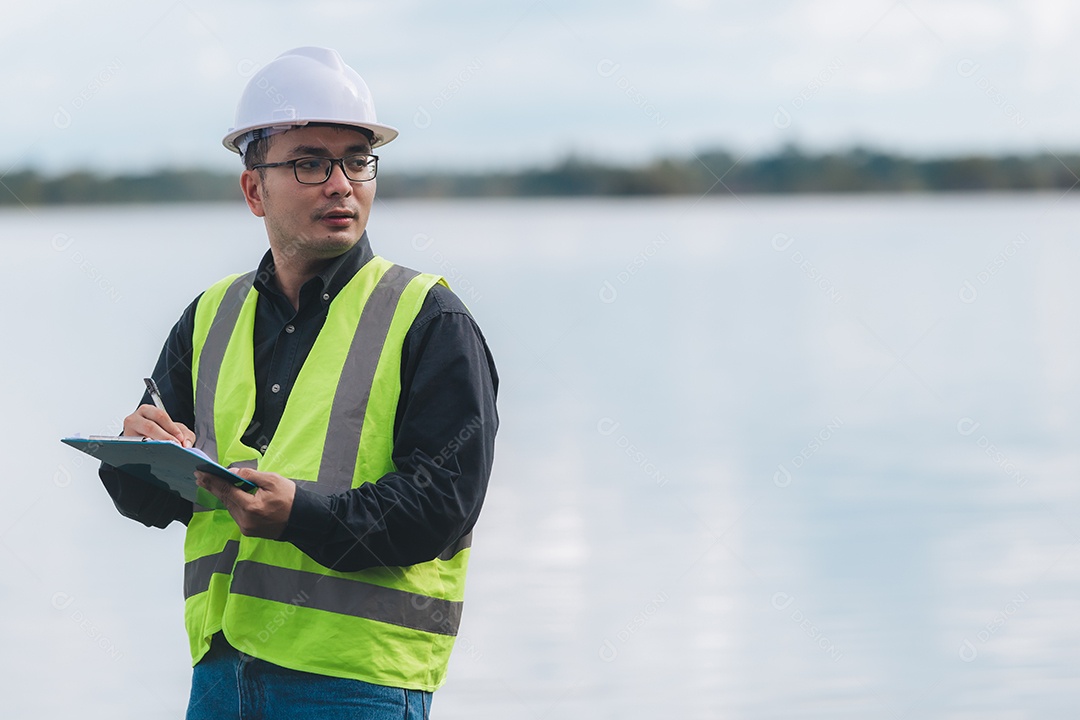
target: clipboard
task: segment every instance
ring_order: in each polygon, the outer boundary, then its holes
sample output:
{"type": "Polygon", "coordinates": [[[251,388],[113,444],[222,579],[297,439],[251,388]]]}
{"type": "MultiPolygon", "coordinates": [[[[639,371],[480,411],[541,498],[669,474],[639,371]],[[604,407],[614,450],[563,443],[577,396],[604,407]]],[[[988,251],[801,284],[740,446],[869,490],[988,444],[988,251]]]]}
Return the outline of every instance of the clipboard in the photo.
{"type": "Polygon", "coordinates": [[[184,448],[177,443],[138,437],[63,437],[60,441],[130,475],[167,490],[204,507],[221,507],[220,502],[211,494],[196,484],[194,474],[196,470],[220,477],[246,492],[254,493],[258,486],[232,473],[226,468],[213,461],[200,450],[184,448]]]}

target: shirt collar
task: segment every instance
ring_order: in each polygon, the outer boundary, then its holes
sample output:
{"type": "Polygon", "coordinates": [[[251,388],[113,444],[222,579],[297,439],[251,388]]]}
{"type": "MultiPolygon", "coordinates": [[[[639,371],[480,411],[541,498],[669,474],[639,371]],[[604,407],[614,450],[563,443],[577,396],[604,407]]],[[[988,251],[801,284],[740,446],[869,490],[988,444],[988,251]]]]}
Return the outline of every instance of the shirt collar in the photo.
{"type": "MultiPolygon", "coordinates": [[[[355,245],[332,262],[316,275],[307,281],[301,289],[301,302],[313,292],[319,295],[328,294],[330,302],[373,256],[366,230],[355,245]]],[[[275,270],[272,251],[268,250],[260,262],[253,285],[260,294],[269,294],[284,297],[273,280],[275,270]]]]}

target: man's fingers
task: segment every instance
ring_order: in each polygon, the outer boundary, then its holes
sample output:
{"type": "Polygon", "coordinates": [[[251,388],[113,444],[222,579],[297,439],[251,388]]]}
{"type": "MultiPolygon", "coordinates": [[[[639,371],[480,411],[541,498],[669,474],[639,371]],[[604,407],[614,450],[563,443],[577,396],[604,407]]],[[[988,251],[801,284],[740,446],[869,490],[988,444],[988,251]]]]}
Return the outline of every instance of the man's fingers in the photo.
{"type": "Polygon", "coordinates": [[[273,484],[269,473],[263,473],[251,468],[241,467],[229,468],[231,472],[261,488],[269,487],[273,484]]]}
{"type": "Polygon", "coordinates": [[[185,447],[191,447],[185,443],[186,437],[184,431],[187,430],[183,425],[173,421],[166,411],[151,405],[145,405],[139,409],[146,408],[145,414],[153,421],[159,425],[165,432],[169,434],[170,438],[175,440],[185,447]]]}
{"type": "Polygon", "coordinates": [[[212,494],[226,506],[230,510],[242,501],[236,494],[242,492],[230,484],[222,479],[200,471],[196,471],[195,475],[197,484],[212,494]]]}
{"type": "Polygon", "coordinates": [[[149,413],[147,407],[157,413],[162,413],[167,421],[171,423],[166,414],[154,407],[144,405],[131,415],[125,418],[123,434],[129,436],[139,436],[157,440],[176,440],[175,436],[159,422],[159,418],[149,413]]]}
{"type": "Polygon", "coordinates": [[[129,436],[139,436],[157,440],[175,441],[185,447],[192,447],[195,439],[195,434],[182,424],[174,422],[166,412],[153,405],[142,405],[131,415],[125,418],[123,434],[129,436]]]}
{"type": "Polygon", "coordinates": [[[227,494],[229,490],[233,489],[231,485],[222,479],[208,473],[197,471],[195,473],[197,484],[216,495],[227,494]]]}
{"type": "Polygon", "coordinates": [[[196,439],[195,433],[191,430],[181,423],[175,423],[180,430],[182,440],[181,444],[187,448],[193,447],[196,439]]]}

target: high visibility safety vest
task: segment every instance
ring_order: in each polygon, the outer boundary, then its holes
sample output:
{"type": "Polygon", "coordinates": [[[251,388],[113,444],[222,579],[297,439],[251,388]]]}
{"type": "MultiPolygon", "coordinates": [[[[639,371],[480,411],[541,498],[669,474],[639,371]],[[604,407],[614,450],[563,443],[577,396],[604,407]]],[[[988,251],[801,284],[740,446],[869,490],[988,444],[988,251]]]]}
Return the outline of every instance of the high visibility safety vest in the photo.
{"type": "MultiPolygon", "coordinates": [[[[207,652],[212,635],[221,630],[232,646],[249,655],[291,669],[397,687],[433,691],[442,684],[461,615],[469,542],[468,537],[430,561],[406,567],[379,567],[357,572],[335,572],[315,562],[290,543],[245,537],[217,499],[202,490],[185,537],[185,620],[194,664],[207,652]]],[[[227,277],[205,292],[196,308],[192,368],[197,446],[222,465],[279,473],[320,494],[336,494],[375,480],[396,469],[392,461],[393,430],[400,389],[400,359],[404,338],[430,290],[441,278],[409,270],[376,256],[363,266],[331,303],[325,324],[298,375],[273,439],[262,453],[240,442],[255,412],[255,383],[252,340],[258,292],[252,288],[254,273],[227,277]]]]}

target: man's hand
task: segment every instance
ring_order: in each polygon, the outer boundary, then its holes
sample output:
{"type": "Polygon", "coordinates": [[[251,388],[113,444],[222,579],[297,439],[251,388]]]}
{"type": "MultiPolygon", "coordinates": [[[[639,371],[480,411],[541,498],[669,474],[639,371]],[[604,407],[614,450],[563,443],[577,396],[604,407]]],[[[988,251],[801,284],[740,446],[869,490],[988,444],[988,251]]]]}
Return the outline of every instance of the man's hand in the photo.
{"type": "Polygon", "coordinates": [[[145,437],[151,439],[177,442],[187,449],[193,447],[196,437],[193,431],[182,424],[174,422],[166,412],[153,405],[143,404],[135,412],[125,418],[123,424],[123,436],[145,437]]]}
{"type": "Polygon", "coordinates": [[[245,536],[272,539],[280,537],[287,523],[296,491],[296,482],[275,473],[260,472],[245,467],[231,471],[258,486],[258,490],[253,494],[243,491],[221,478],[202,472],[196,472],[196,482],[222,502],[245,536]]]}

